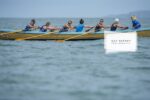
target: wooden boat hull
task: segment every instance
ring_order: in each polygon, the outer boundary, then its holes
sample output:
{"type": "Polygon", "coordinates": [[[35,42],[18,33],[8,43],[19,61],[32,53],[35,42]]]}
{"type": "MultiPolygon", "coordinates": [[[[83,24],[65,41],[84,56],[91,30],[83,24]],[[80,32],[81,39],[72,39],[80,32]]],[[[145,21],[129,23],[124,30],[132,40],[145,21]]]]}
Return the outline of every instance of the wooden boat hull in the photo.
{"type": "MultiPolygon", "coordinates": [[[[32,36],[41,35],[39,34],[23,33],[12,33],[8,34],[6,33],[5,35],[5,32],[0,32],[0,39],[3,40],[14,40],[20,38],[25,38],[32,37],[34,38],[25,39],[28,40],[62,40],[72,37],[79,35],[82,35],[80,34],[76,34],[78,33],[74,34],[70,33],[64,34],[59,33],[47,34],[41,36],[35,37],[32,36]]],[[[104,33],[88,33],[88,34],[80,36],[79,36],[75,38],[69,39],[72,40],[90,40],[103,39],[104,37],[104,33]]],[[[140,30],[142,31],[137,31],[139,37],[150,37],[150,30],[140,30]]],[[[83,32],[82,34],[84,34],[83,32]]]]}

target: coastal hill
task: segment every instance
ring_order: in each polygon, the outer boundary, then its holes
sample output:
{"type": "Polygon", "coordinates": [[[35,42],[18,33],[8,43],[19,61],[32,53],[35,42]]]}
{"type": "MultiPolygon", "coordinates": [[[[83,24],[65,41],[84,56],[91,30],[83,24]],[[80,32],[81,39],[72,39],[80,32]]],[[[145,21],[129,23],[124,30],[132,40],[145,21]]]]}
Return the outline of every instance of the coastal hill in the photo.
{"type": "Polygon", "coordinates": [[[129,16],[133,16],[134,15],[138,17],[139,18],[146,18],[146,19],[150,18],[150,10],[145,10],[141,11],[136,11],[124,14],[114,15],[110,15],[106,17],[110,18],[114,18],[116,17],[123,18],[128,18],[129,16]]]}

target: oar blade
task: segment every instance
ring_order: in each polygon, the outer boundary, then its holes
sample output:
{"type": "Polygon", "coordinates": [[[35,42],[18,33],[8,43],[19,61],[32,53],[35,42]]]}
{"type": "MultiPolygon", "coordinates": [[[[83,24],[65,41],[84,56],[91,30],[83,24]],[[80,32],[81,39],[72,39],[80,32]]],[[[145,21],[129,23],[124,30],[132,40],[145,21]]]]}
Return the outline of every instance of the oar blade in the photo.
{"type": "Polygon", "coordinates": [[[13,32],[8,32],[0,34],[1,35],[5,35],[15,33],[22,32],[24,30],[17,30],[13,32]]]}
{"type": "Polygon", "coordinates": [[[14,40],[16,41],[23,41],[25,39],[18,38],[16,39],[14,40]]]}

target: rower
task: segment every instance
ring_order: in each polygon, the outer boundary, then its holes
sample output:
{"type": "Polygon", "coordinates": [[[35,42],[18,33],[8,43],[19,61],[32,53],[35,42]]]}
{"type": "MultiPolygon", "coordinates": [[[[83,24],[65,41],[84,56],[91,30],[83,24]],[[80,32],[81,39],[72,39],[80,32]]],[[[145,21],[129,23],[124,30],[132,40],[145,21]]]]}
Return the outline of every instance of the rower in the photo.
{"type": "Polygon", "coordinates": [[[82,32],[84,28],[93,28],[93,26],[86,26],[84,25],[84,21],[85,20],[81,19],[80,18],[79,25],[75,26],[76,32],[82,32]]]}
{"type": "Polygon", "coordinates": [[[35,25],[36,22],[35,19],[32,19],[29,24],[28,24],[24,30],[25,31],[30,31],[38,29],[38,26],[35,25]]]}
{"type": "Polygon", "coordinates": [[[52,24],[49,22],[48,22],[40,28],[40,31],[43,32],[47,32],[48,30],[53,32],[55,30],[59,30],[59,28],[53,26],[49,26],[52,24]]]}
{"type": "Polygon", "coordinates": [[[116,31],[118,27],[119,28],[123,30],[127,29],[129,28],[121,25],[120,26],[119,19],[117,17],[114,21],[114,22],[111,26],[111,31],[116,31]]]}
{"type": "Polygon", "coordinates": [[[104,21],[104,19],[100,19],[99,23],[97,24],[94,30],[96,31],[94,32],[98,32],[104,30],[106,28],[111,28],[107,26],[105,26],[104,21]]]}
{"type": "Polygon", "coordinates": [[[68,32],[69,30],[73,30],[74,28],[72,25],[73,21],[71,20],[69,20],[67,24],[66,23],[60,31],[61,32],[68,32]]]}
{"type": "Polygon", "coordinates": [[[132,24],[133,29],[137,29],[141,28],[141,25],[139,21],[138,22],[136,16],[131,16],[132,24]]]}

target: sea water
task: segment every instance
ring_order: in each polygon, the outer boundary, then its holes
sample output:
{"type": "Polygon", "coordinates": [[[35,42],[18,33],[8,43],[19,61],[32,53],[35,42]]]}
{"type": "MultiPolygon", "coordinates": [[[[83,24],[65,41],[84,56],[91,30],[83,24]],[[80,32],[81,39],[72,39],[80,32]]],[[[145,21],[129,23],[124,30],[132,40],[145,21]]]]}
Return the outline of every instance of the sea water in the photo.
{"type": "MultiPolygon", "coordinates": [[[[0,100],[150,100],[150,42],[150,38],[138,38],[138,51],[134,53],[127,53],[105,54],[104,45],[104,40],[82,41],[68,41],[63,43],[59,43],[54,41],[20,41],[0,40],[0,100]]],[[[17,29],[24,28],[30,19],[12,19],[0,18],[0,29],[4,28],[8,28],[17,29]]],[[[74,21],[74,25],[78,24],[79,19],[67,18],[54,18],[48,19],[37,19],[37,24],[41,25],[45,23],[46,21],[50,21],[53,25],[60,27],[69,19],[71,19],[74,21]]],[[[100,20],[97,18],[88,18],[90,19],[85,19],[85,23],[88,25],[94,25],[100,20]]],[[[140,19],[144,27],[150,27],[150,21],[144,19],[140,19]]],[[[122,24],[130,26],[130,20],[126,19],[122,19],[122,24]]],[[[112,23],[113,19],[106,19],[106,24],[108,25],[112,23]]]]}

